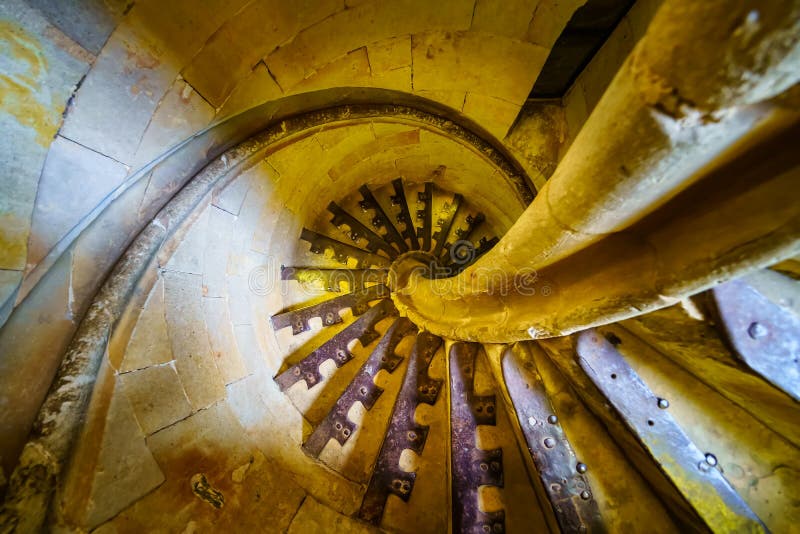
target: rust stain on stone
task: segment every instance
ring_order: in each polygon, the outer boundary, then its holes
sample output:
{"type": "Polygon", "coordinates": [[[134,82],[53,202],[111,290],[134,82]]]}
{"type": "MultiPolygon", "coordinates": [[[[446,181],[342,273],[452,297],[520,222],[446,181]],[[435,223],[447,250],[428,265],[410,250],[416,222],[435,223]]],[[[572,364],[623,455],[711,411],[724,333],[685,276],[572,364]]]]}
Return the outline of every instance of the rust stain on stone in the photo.
{"type": "Polygon", "coordinates": [[[46,148],[57,131],[61,120],[60,110],[52,109],[49,103],[42,102],[37,94],[43,87],[48,66],[46,58],[41,54],[42,44],[30,35],[21,27],[8,21],[0,21],[0,53],[7,58],[16,70],[12,72],[4,72],[0,74],[0,109],[14,117],[22,125],[33,129],[36,133],[36,142],[46,148]]]}
{"type": "Polygon", "coordinates": [[[198,473],[192,477],[191,481],[190,481],[193,493],[199,498],[217,509],[223,508],[225,502],[224,495],[219,491],[211,486],[204,474],[198,473]]]}
{"type": "Polygon", "coordinates": [[[5,269],[24,269],[27,252],[28,222],[12,213],[0,213],[0,268],[5,269]]]}
{"type": "Polygon", "coordinates": [[[147,52],[140,51],[127,44],[126,49],[127,61],[134,64],[139,69],[154,69],[160,65],[160,60],[147,52]]]}
{"type": "Polygon", "coordinates": [[[52,26],[47,26],[44,31],[44,36],[50,40],[57,46],[78,60],[87,63],[92,64],[96,58],[93,54],[71,39],[59,30],[52,26]]]}

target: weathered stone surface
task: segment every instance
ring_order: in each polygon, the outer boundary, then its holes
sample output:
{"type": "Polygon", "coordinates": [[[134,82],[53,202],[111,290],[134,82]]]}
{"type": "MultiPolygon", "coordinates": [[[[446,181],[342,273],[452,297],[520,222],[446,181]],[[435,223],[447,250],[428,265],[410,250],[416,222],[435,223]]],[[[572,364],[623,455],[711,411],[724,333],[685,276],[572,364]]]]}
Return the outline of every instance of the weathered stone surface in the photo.
{"type": "Polygon", "coordinates": [[[349,52],[368,44],[396,36],[409,34],[430,29],[466,30],[471,22],[474,1],[459,0],[445,4],[422,3],[411,1],[389,4],[378,2],[368,2],[340,11],[320,22],[298,33],[292,41],[269,55],[265,61],[281,87],[291,87],[311,74],[320,67],[349,52]],[[397,13],[403,13],[404,17],[398,17],[397,13]]]}
{"type": "Polygon", "coordinates": [[[283,95],[283,91],[269,72],[266,65],[263,61],[256,64],[250,73],[243,77],[237,84],[219,110],[217,117],[228,117],[244,111],[259,104],[279,98],[283,95]]]}
{"type": "Polygon", "coordinates": [[[414,90],[460,91],[486,95],[519,105],[524,102],[549,53],[549,48],[533,44],[475,32],[457,32],[430,31],[412,35],[412,49],[414,76],[414,90]],[[482,65],[480,69],[464,69],[465,63],[482,65]],[[504,57],[504,62],[495,61],[496,57],[504,57]]]}
{"type": "Polygon", "coordinates": [[[228,290],[228,300],[231,319],[233,325],[249,325],[253,323],[253,316],[249,301],[250,288],[246,277],[238,276],[230,276],[227,278],[228,290]]]}
{"type": "Polygon", "coordinates": [[[229,384],[238,380],[247,375],[248,371],[241,354],[242,350],[238,345],[230,320],[227,299],[223,298],[214,298],[204,297],[203,302],[203,308],[209,340],[216,365],[225,384],[229,384]]]}
{"type": "Polygon", "coordinates": [[[252,325],[237,325],[235,328],[235,336],[238,348],[241,355],[241,361],[243,361],[249,373],[261,375],[263,373],[269,374],[270,370],[267,369],[266,361],[264,357],[256,336],[256,331],[252,325]]]}
{"type": "Polygon", "coordinates": [[[473,119],[485,128],[498,139],[503,139],[506,135],[518,116],[521,106],[502,99],[471,92],[467,92],[464,101],[462,110],[464,114],[473,119]]]}
{"type": "Polygon", "coordinates": [[[524,105],[513,127],[505,139],[505,143],[515,155],[522,165],[538,190],[542,188],[555,169],[559,160],[559,152],[567,135],[567,126],[564,115],[564,108],[554,103],[546,103],[533,101],[524,105]]]}
{"type": "Polygon", "coordinates": [[[582,81],[578,78],[566,95],[562,99],[565,118],[567,126],[567,135],[561,153],[562,157],[569,147],[586,121],[589,115],[589,110],[587,106],[582,81]]]}
{"type": "Polygon", "coordinates": [[[192,410],[173,363],[166,363],[119,375],[119,379],[122,390],[130,402],[141,427],[145,434],[149,435],[171,424],[188,416],[192,410]]]}
{"type": "Polygon", "coordinates": [[[325,18],[343,7],[340,1],[332,0],[288,4],[279,0],[251,2],[227,21],[209,40],[184,70],[183,75],[211,102],[218,107],[224,102],[238,80],[242,79],[264,55],[290,40],[297,31],[325,18]]]}
{"type": "Polygon", "coordinates": [[[223,189],[215,194],[212,201],[212,205],[235,216],[238,216],[247,193],[251,185],[251,181],[244,176],[236,178],[223,189]]]}
{"type": "Polygon", "coordinates": [[[301,93],[324,89],[328,87],[347,86],[370,86],[372,82],[371,71],[366,47],[360,47],[320,67],[299,82],[286,88],[287,93],[301,93]]]}
{"type": "Polygon", "coordinates": [[[208,125],[214,117],[215,111],[193,88],[179,76],[166,92],[155,110],[145,131],[132,162],[132,168],[137,169],[147,164],[178,143],[188,138],[208,125]]]}
{"type": "Polygon", "coordinates": [[[363,489],[361,485],[348,480],[329,470],[320,468],[320,464],[302,452],[301,446],[303,438],[310,430],[307,422],[297,410],[279,390],[273,381],[265,377],[254,375],[229,386],[229,393],[236,401],[232,403],[241,423],[246,429],[248,434],[266,456],[284,469],[292,473],[297,483],[318,500],[331,507],[347,515],[355,514],[360,504],[363,489]],[[260,401],[252,400],[255,395],[260,396],[260,401]],[[285,429],[276,433],[276,428],[285,429]]]}
{"type": "Polygon", "coordinates": [[[131,3],[130,0],[30,0],[28,3],[43,13],[49,21],[77,43],[93,54],[97,55],[131,3]]]}
{"type": "Polygon", "coordinates": [[[145,194],[139,207],[138,213],[140,221],[146,221],[154,217],[166,202],[171,197],[206,165],[209,151],[215,142],[213,136],[198,139],[183,148],[163,161],[154,166],[148,177],[142,179],[147,182],[145,194]]]}
{"type": "Polygon", "coordinates": [[[557,0],[542,0],[538,4],[529,25],[525,40],[534,43],[550,48],[561,33],[569,20],[575,11],[587,1],[585,0],[569,0],[565,1],[557,0]]]}
{"type": "Polygon", "coordinates": [[[3,40],[0,44],[0,128],[0,145],[4,146],[0,160],[0,239],[0,269],[25,269],[26,249],[30,228],[30,219],[40,174],[47,150],[62,121],[61,113],[75,86],[88,69],[87,58],[75,55],[68,38],[46,21],[38,12],[20,0],[10,0],[0,4],[0,30],[3,34],[3,40]]]}
{"type": "Polygon", "coordinates": [[[49,251],[79,220],[85,216],[107,195],[122,183],[129,169],[118,162],[63,137],[57,135],[48,152],[40,180],[33,216],[27,263],[27,269],[33,268],[49,251]]]}
{"type": "Polygon", "coordinates": [[[98,57],[96,62],[83,82],[68,111],[61,134],[70,139],[118,161],[130,165],[140,140],[160,99],[175,77],[174,67],[164,60],[163,53],[158,47],[142,39],[126,20],[116,29],[98,57]]]}
{"type": "Polygon", "coordinates": [[[141,229],[139,221],[128,215],[134,212],[139,205],[144,194],[146,184],[140,180],[127,189],[113,202],[107,206],[75,240],[73,246],[73,277],[72,282],[76,313],[86,309],[90,299],[94,296],[103,280],[113,267],[120,255],[133,240],[141,229]]]}
{"type": "Polygon", "coordinates": [[[164,484],[102,527],[98,532],[135,532],[159,530],[179,531],[212,530],[231,531],[240,530],[256,531],[273,528],[278,531],[287,528],[305,494],[287,474],[258,451],[225,403],[218,403],[148,438],[147,442],[167,478],[164,484]],[[201,474],[207,485],[217,492],[219,508],[212,504],[203,492],[193,492],[193,481],[198,479],[201,474]]]}
{"type": "Polygon", "coordinates": [[[163,268],[172,271],[178,271],[184,273],[190,273],[199,275],[203,273],[203,259],[206,242],[209,216],[209,210],[205,209],[196,219],[187,230],[176,249],[163,268]]]}
{"type": "Polygon", "coordinates": [[[165,289],[165,305],[167,325],[177,369],[193,410],[199,410],[225,397],[224,383],[212,355],[206,331],[206,326],[203,314],[201,284],[201,276],[168,271],[164,273],[165,289]]]}
{"type": "Polygon", "coordinates": [[[536,11],[543,2],[539,0],[476,0],[475,9],[470,30],[500,35],[518,40],[524,40],[528,33],[528,27],[536,11]]]}
{"type": "Polygon", "coordinates": [[[164,481],[164,476],[146,444],[133,410],[125,395],[118,389],[112,396],[101,446],[98,452],[97,465],[87,507],[87,525],[91,528],[109,519],[128,506],[154,489],[164,481]]]}
{"type": "Polygon", "coordinates": [[[126,372],[166,363],[174,359],[167,331],[164,306],[163,281],[158,280],[152,290],[139,316],[127,347],[119,371],[126,372]]]}
{"type": "Polygon", "coordinates": [[[227,297],[226,273],[230,243],[230,236],[235,220],[235,216],[212,205],[208,210],[209,214],[207,237],[204,249],[203,272],[203,294],[210,298],[227,297]]]}
{"type": "Polygon", "coordinates": [[[402,35],[371,43],[367,47],[370,67],[373,77],[377,76],[406,67],[410,67],[412,62],[411,53],[411,35],[402,35]]]}
{"type": "Polygon", "coordinates": [[[636,43],[627,17],[622,19],[611,35],[580,75],[588,109],[594,109],[616,73],[633,49],[636,43]]]}
{"type": "Polygon", "coordinates": [[[0,333],[0,458],[6,473],[10,473],[27,437],[40,406],[54,377],[64,351],[75,328],[70,303],[72,256],[66,253],[51,269],[48,275],[27,297],[29,305],[17,309],[9,318],[0,333]],[[32,325],[36,325],[36,335],[31,335],[32,325]]]}
{"type": "Polygon", "coordinates": [[[288,534],[298,534],[332,532],[345,532],[357,534],[374,534],[382,531],[374,527],[341,514],[322,504],[309,495],[303,502],[288,530],[288,534]]]}

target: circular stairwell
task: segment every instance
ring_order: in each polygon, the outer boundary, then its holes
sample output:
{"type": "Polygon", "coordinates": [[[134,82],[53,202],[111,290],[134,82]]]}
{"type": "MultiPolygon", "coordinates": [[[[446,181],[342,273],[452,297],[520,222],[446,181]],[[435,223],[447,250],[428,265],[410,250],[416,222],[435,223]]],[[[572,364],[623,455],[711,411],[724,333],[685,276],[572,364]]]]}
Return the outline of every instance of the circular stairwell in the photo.
{"type": "MultiPolygon", "coordinates": [[[[769,370],[749,364],[741,332],[753,343],[778,343],[788,330],[774,330],[775,324],[792,325],[796,284],[784,267],[758,273],[660,311],[572,336],[506,345],[473,343],[436,337],[398,314],[392,294],[418,276],[444,284],[493,245],[525,205],[513,179],[496,179],[505,167],[459,137],[441,144],[442,134],[405,118],[350,119],[295,136],[273,149],[269,143],[231,151],[213,173],[217,184],[196,205],[172,201],[187,218],[157,250],[112,334],[82,434],[55,500],[62,520],[106,532],[189,529],[264,529],[270,531],[504,532],[557,531],[663,532],[704,531],[790,531],[798,512],[794,480],[797,467],[796,391],[769,370]],[[364,151],[371,148],[366,167],[348,177],[321,171],[364,151]],[[730,312],[744,309],[763,317],[742,329],[730,312]],[[308,158],[309,145],[327,147],[319,159],[308,158]],[[465,153],[478,158],[470,166],[458,166],[465,153]],[[409,160],[425,162],[402,172],[397,168],[409,160]]],[[[548,297],[560,288],[532,275],[525,289],[548,297]]]]}

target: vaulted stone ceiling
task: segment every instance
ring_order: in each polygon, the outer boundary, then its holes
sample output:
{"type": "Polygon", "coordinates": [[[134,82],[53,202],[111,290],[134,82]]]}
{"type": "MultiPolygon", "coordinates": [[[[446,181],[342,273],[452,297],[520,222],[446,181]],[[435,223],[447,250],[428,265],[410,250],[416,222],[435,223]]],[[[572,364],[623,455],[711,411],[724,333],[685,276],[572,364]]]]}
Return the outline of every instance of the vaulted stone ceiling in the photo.
{"type": "Polygon", "coordinates": [[[798,2],[765,6],[668,1],[648,46],[629,58],[663,2],[638,0],[561,99],[528,100],[552,48],[582,1],[495,1],[217,0],[206,2],[8,0],[1,3],[0,157],[0,490],[5,496],[0,531],[66,528],[104,532],[243,530],[326,532],[560,531],[790,531],[800,517],[798,493],[797,362],[797,159],[791,148],[797,132],[798,2]],[[420,282],[395,256],[417,261],[424,249],[446,276],[420,282]],[[349,302],[363,268],[374,268],[363,304],[349,302]],[[451,254],[457,242],[485,260],[470,267],[451,254]],[[369,231],[390,242],[390,229],[409,232],[377,251],[369,231]],[[703,56],[685,38],[724,45],[703,56]],[[716,24],[704,22],[696,13],[726,13],[716,24]],[[479,277],[487,266],[506,278],[479,277]]]}

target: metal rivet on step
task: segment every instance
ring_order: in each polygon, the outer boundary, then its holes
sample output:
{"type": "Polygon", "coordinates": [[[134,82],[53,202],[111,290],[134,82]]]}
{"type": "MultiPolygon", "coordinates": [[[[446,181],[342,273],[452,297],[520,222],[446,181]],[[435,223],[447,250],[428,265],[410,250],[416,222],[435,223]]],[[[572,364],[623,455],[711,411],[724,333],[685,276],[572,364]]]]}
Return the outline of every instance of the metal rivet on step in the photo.
{"type": "Polygon", "coordinates": [[[579,462],[576,466],[576,471],[581,474],[585,473],[588,469],[587,465],[581,462],[579,462]]]}
{"type": "Polygon", "coordinates": [[[748,334],[752,339],[756,340],[765,337],[768,333],[767,327],[762,324],[757,322],[752,322],[748,328],[748,334]]]}
{"type": "Polygon", "coordinates": [[[551,437],[548,437],[544,439],[543,443],[545,447],[549,448],[553,448],[556,444],[555,440],[551,437]]]}
{"type": "Polygon", "coordinates": [[[660,409],[664,409],[668,408],[670,404],[668,400],[663,398],[658,398],[657,404],[660,409]]]}
{"type": "Polygon", "coordinates": [[[547,419],[549,424],[556,424],[558,421],[558,419],[556,415],[549,415],[547,419]]]}
{"type": "Polygon", "coordinates": [[[580,497],[584,500],[586,500],[590,499],[591,495],[589,491],[587,490],[585,490],[580,493],[580,497]]]}

